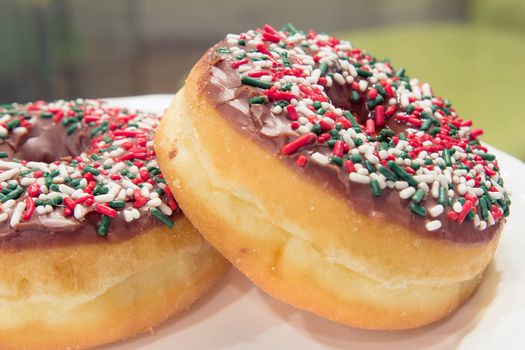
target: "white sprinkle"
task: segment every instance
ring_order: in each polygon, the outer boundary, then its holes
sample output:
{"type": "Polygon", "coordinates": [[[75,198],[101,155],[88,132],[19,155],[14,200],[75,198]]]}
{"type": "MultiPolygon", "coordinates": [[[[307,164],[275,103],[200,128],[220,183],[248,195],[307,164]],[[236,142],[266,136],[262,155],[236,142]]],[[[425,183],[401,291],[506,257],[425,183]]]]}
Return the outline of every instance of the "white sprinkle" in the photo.
{"type": "Polygon", "coordinates": [[[500,192],[488,192],[491,197],[492,198],[497,200],[498,199],[503,199],[504,197],[502,193],[500,192]]]}
{"type": "Polygon", "coordinates": [[[413,176],[414,178],[417,182],[430,183],[434,182],[434,176],[429,174],[425,174],[427,175],[415,175],[413,176]]]}
{"type": "Polygon", "coordinates": [[[10,225],[11,227],[15,227],[20,221],[24,210],[25,210],[26,206],[26,202],[24,201],[20,201],[22,202],[18,202],[18,203],[13,211],[12,216],[11,214],[10,225]]]}
{"type": "Polygon", "coordinates": [[[461,183],[460,183],[457,188],[459,194],[461,195],[465,195],[467,191],[467,186],[465,184],[461,183]]]}
{"type": "Polygon", "coordinates": [[[442,225],[441,221],[438,220],[434,220],[429,222],[426,224],[426,229],[431,232],[440,229],[442,225]]]}
{"type": "Polygon", "coordinates": [[[0,223],[1,223],[7,220],[8,216],[8,214],[6,213],[1,213],[0,216],[0,223]]]}
{"type": "Polygon", "coordinates": [[[163,213],[168,216],[172,215],[173,212],[169,206],[163,203],[160,204],[159,208],[161,211],[163,213]]]}
{"type": "Polygon", "coordinates": [[[94,199],[97,203],[107,203],[113,201],[114,197],[114,195],[110,193],[106,193],[108,194],[99,195],[95,196],[94,199]]]}
{"type": "Polygon", "coordinates": [[[86,210],[84,206],[80,204],[74,207],[74,215],[77,220],[82,220],[84,217],[86,213],[86,210]]]}
{"type": "Polygon", "coordinates": [[[71,196],[75,191],[76,190],[66,185],[62,184],[60,184],[59,187],[59,191],[63,193],[71,196]]]}
{"type": "Polygon", "coordinates": [[[36,210],[39,215],[43,215],[47,213],[46,212],[44,206],[38,206],[37,205],[36,210]]]}
{"type": "Polygon", "coordinates": [[[329,158],[324,155],[318,152],[316,152],[311,155],[311,159],[315,162],[319,164],[324,166],[329,164],[329,158]]]}
{"type": "Polygon", "coordinates": [[[36,182],[36,179],[34,178],[25,177],[20,180],[20,184],[25,187],[26,187],[36,182]]]}
{"type": "Polygon", "coordinates": [[[367,175],[360,174],[356,172],[352,172],[354,173],[350,173],[349,178],[351,181],[363,184],[367,184],[370,183],[370,177],[366,176],[367,175]]]}
{"type": "Polygon", "coordinates": [[[46,213],[51,213],[53,211],[53,207],[50,205],[45,205],[45,209],[46,213]]]}
{"type": "Polygon", "coordinates": [[[486,229],[487,225],[488,224],[484,221],[481,221],[480,224],[479,229],[482,230],[486,229]]]}
{"type": "Polygon", "coordinates": [[[4,204],[3,202],[2,208],[5,210],[10,208],[17,202],[13,199],[11,199],[7,200],[4,204]]]}
{"type": "Polygon", "coordinates": [[[431,193],[434,198],[438,198],[439,194],[439,190],[440,186],[438,181],[434,181],[432,185],[431,192],[431,193]]]}
{"type": "Polygon", "coordinates": [[[408,108],[409,104],[409,98],[408,93],[404,92],[401,94],[400,101],[401,105],[404,109],[408,108]]]}
{"type": "MultiPolygon", "coordinates": [[[[0,159],[0,169],[10,169],[19,168],[22,166],[21,164],[16,162],[12,162],[2,161],[0,159]]],[[[5,180],[0,180],[3,181],[5,180]]]]}
{"type": "Polygon", "coordinates": [[[395,181],[395,188],[398,190],[402,190],[408,187],[409,186],[408,182],[404,181],[395,181]]]}
{"type": "Polygon", "coordinates": [[[411,198],[415,193],[416,191],[417,190],[413,187],[407,187],[399,192],[399,194],[400,198],[405,199],[411,198]]]}
{"type": "Polygon", "coordinates": [[[124,210],[123,212],[125,221],[128,222],[134,221],[133,220],[133,216],[131,210],[124,210]]]}
{"type": "Polygon", "coordinates": [[[460,213],[462,209],[462,206],[460,202],[459,201],[455,201],[453,205],[453,209],[456,213],[460,213]]]}
{"type": "Polygon", "coordinates": [[[149,200],[147,203],[148,206],[153,207],[157,207],[161,205],[162,204],[162,200],[161,202],[160,198],[156,198],[149,200]]]}
{"type": "Polygon", "coordinates": [[[432,217],[436,217],[442,214],[444,210],[444,207],[440,204],[438,204],[429,209],[429,213],[432,217]]]}
{"type": "Polygon", "coordinates": [[[81,189],[76,189],[70,196],[74,199],[76,199],[84,197],[90,195],[86,193],[81,189]]]}
{"type": "Polygon", "coordinates": [[[137,209],[133,208],[132,210],[131,208],[131,212],[132,214],[134,219],[136,219],[140,218],[140,213],[137,209]]]}
{"type": "Polygon", "coordinates": [[[13,168],[0,173],[0,181],[5,181],[10,179],[17,175],[20,171],[20,168],[13,168]]]}

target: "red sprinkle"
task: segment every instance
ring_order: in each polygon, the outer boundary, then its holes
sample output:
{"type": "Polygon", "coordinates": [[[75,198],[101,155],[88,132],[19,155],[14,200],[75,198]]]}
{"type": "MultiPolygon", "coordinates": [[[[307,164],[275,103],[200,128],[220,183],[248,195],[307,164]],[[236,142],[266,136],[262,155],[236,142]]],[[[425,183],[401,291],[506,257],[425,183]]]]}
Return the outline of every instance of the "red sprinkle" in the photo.
{"type": "Polygon", "coordinates": [[[297,158],[296,163],[297,165],[301,167],[303,167],[307,164],[308,160],[307,156],[301,155],[297,158]]]}
{"type": "Polygon", "coordinates": [[[299,117],[296,108],[292,105],[288,105],[286,108],[288,114],[288,118],[293,121],[299,120],[298,119],[299,117]]]}
{"type": "Polygon", "coordinates": [[[139,189],[135,189],[133,193],[134,198],[135,200],[133,204],[134,209],[135,208],[139,208],[146,204],[148,200],[144,197],[142,195],[139,189]]]}
{"type": "Polygon", "coordinates": [[[294,153],[299,149],[310,143],[314,142],[317,138],[317,137],[314,133],[310,132],[283,146],[281,150],[281,153],[288,155],[294,153]]]}
{"type": "Polygon", "coordinates": [[[30,185],[27,190],[28,194],[32,197],[36,197],[41,193],[40,189],[40,185],[38,183],[34,183],[30,185]]]}
{"type": "Polygon", "coordinates": [[[95,208],[96,210],[102,214],[110,217],[113,218],[117,215],[117,211],[115,209],[111,208],[104,204],[98,203],[95,208]]]}
{"type": "Polygon", "coordinates": [[[32,197],[26,197],[26,208],[24,213],[22,217],[23,220],[26,221],[30,219],[34,212],[36,208],[35,202],[34,201],[32,197]]]}

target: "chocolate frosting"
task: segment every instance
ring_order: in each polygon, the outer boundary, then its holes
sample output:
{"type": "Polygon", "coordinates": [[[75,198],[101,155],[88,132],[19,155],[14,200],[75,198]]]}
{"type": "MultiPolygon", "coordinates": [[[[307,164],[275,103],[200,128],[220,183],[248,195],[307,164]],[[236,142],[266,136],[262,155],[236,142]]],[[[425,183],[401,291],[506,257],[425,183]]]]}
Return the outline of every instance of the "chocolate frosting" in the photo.
{"type": "MultiPolygon", "coordinates": [[[[79,221],[72,217],[64,217],[63,208],[58,208],[50,214],[44,215],[35,214],[27,221],[22,221],[14,228],[9,225],[9,219],[0,224],[0,250],[7,250],[14,251],[24,249],[35,249],[68,246],[84,244],[102,244],[122,242],[162,224],[147,211],[141,211],[141,218],[128,223],[122,215],[117,215],[112,221],[106,235],[102,237],[97,234],[97,230],[100,223],[101,214],[93,211],[88,213],[83,220],[79,221]]],[[[76,132],[68,134],[65,127],[60,123],[56,123],[51,119],[47,119],[36,117],[31,128],[23,135],[11,134],[0,146],[0,152],[4,152],[8,155],[7,159],[16,158],[23,160],[49,163],[58,160],[68,160],[84,152],[88,152],[91,146],[91,140],[89,136],[90,127],[84,121],[80,122],[79,128],[76,132]]],[[[182,214],[177,210],[171,217],[175,218],[182,214]]],[[[16,202],[25,199],[21,197],[16,202]]]]}
{"type": "MultiPolygon", "coordinates": [[[[349,181],[348,176],[341,167],[331,164],[324,166],[309,161],[305,168],[297,166],[295,162],[298,156],[314,153],[313,146],[303,147],[294,157],[281,155],[280,149],[297,136],[291,129],[287,120],[273,114],[268,104],[249,104],[248,99],[261,93],[255,88],[241,84],[241,75],[238,70],[232,68],[230,60],[216,53],[216,48],[229,46],[227,41],[223,40],[207,52],[203,58],[207,70],[199,83],[202,93],[217,109],[222,117],[237,131],[277,157],[294,171],[298,172],[309,180],[317,183],[322,190],[330,190],[334,195],[343,197],[351,208],[374,219],[394,222],[412,231],[425,236],[466,245],[483,244],[493,239],[502,229],[502,220],[484,230],[479,230],[470,224],[459,224],[455,221],[444,219],[442,228],[430,233],[425,227],[425,219],[414,214],[408,209],[409,201],[399,197],[396,191],[385,188],[381,197],[373,197],[369,186],[349,181]]],[[[359,117],[359,122],[364,123],[368,117],[368,110],[364,103],[351,103],[348,98],[349,93],[345,88],[335,84],[326,91],[333,104],[337,107],[349,110],[359,117]]],[[[406,131],[408,127],[391,118],[386,121],[386,125],[397,133],[406,131]]],[[[328,146],[316,144],[315,151],[327,155],[331,153],[328,146]]]]}

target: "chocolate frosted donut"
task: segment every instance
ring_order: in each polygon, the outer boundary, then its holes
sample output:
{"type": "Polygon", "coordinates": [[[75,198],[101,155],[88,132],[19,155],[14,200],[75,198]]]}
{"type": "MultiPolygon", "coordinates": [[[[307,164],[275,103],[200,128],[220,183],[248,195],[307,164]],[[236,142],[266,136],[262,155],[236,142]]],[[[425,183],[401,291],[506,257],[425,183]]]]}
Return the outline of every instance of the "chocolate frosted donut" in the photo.
{"type": "Polygon", "coordinates": [[[208,50],[195,66],[161,122],[155,140],[159,163],[169,185],[189,219],[218,250],[262,289],[285,302],[341,323],[368,329],[404,329],[416,327],[441,319],[456,309],[474,292],[497,246],[510,203],[495,158],[478,140],[481,131],[472,128],[472,121],[461,119],[449,101],[434,95],[429,84],[408,77],[404,69],[395,70],[391,64],[330,35],[298,31],[291,24],[279,31],[267,25],[262,28],[227,37],[208,50]]]}
{"type": "Polygon", "coordinates": [[[86,348],[126,338],[150,329],[172,315],[186,308],[212,286],[228,266],[227,262],[205,242],[180,211],[158,167],[151,138],[160,120],[158,115],[109,106],[99,101],[79,99],[72,101],[38,102],[0,106],[0,291],[0,348],[5,349],[31,349],[86,348]]]}

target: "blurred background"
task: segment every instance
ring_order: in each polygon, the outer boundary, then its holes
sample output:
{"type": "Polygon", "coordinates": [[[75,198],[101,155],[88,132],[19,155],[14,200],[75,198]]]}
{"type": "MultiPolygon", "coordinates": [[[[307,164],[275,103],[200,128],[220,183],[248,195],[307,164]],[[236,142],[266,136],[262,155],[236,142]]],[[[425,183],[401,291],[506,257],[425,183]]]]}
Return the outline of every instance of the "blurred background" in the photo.
{"type": "Polygon", "coordinates": [[[159,93],[173,93],[181,86],[188,71],[205,50],[229,32],[236,33],[268,23],[278,28],[290,21],[299,29],[315,29],[336,34],[381,57],[390,57],[395,67],[405,67],[409,75],[432,83],[435,93],[451,99],[463,119],[474,119],[475,125],[485,129],[483,140],[520,158],[525,161],[525,128],[520,124],[525,118],[521,102],[525,77],[525,0],[369,0],[277,1],[225,0],[221,1],[125,0],[0,0],[0,103],[46,99],[85,97],[97,98],[159,93]]]}

